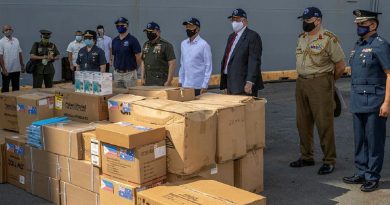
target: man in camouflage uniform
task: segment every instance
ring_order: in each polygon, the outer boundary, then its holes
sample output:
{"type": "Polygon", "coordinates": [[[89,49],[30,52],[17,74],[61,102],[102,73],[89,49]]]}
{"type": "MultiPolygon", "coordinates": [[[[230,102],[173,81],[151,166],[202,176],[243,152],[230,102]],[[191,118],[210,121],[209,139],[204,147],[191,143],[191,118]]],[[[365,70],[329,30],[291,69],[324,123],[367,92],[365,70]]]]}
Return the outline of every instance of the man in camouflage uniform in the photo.
{"type": "Polygon", "coordinates": [[[44,82],[46,88],[51,88],[53,85],[53,80],[55,72],[55,69],[53,64],[55,60],[58,60],[60,54],[55,44],[49,41],[51,35],[51,31],[45,30],[40,30],[41,36],[41,42],[35,42],[32,47],[30,53],[30,58],[34,61],[36,65],[33,74],[33,88],[42,88],[42,83],[44,82]]]}
{"type": "Polygon", "coordinates": [[[335,106],[334,99],[334,81],[341,77],[345,69],[345,56],[343,51],[336,36],[332,33],[321,26],[322,18],[321,11],[317,8],[311,7],[304,10],[303,16],[297,17],[303,19],[303,30],[306,31],[299,36],[296,52],[296,68],[299,76],[296,83],[296,108],[297,126],[300,137],[300,147],[301,157],[296,161],[289,163],[291,167],[314,166],[313,145],[313,129],[315,124],[317,128],[320,140],[321,148],[324,155],[323,160],[323,164],[317,173],[321,175],[332,173],[334,169],[336,154],[334,130],[334,110],[335,106]]]}
{"type": "Polygon", "coordinates": [[[172,81],[175,69],[176,63],[174,50],[172,45],[167,41],[161,38],[160,28],[158,24],[153,22],[147,24],[147,27],[144,31],[149,39],[143,46],[142,54],[141,73],[141,79],[142,85],[151,86],[170,86],[172,81]]]}

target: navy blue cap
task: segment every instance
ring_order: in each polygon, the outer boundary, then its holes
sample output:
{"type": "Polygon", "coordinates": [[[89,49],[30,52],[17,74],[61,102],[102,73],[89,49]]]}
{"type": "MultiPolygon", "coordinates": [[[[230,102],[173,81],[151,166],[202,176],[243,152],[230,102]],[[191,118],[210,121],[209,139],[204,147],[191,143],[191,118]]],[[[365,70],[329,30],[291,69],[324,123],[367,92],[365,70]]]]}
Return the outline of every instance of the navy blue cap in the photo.
{"type": "Polygon", "coordinates": [[[247,18],[247,14],[243,9],[239,8],[237,9],[235,9],[232,13],[232,15],[227,18],[229,19],[235,17],[240,17],[247,18]]]}
{"type": "Polygon", "coordinates": [[[200,21],[197,19],[193,17],[191,17],[191,18],[184,22],[183,21],[183,25],[187,25],[190,24],[200,27],[200,21]]]}
{"type": "Polygon", "coordinates": [[[302,15],[298,17],[298,19],[302,18],[303,19],[311,19],[309,18],[315,17],[322,18],[322,14],[320,10],[316,7],[309,7],[305,9],[302,15]]]}
{"type": "Polygon", "coordinates": [[[354,10],[352,14],[356,16],[355,23],[358,23],[363,22],[370,19],[378,19],[378,15],[383,13],[374,12],[366,10],[354,10]]]}
{"type": "Polygon", "coordinates": [[[122,23],[128,24],[128,20],[124,17],[122,17],[118,18],[115,22],[115,24],[122,23]]]}
{"type": "Polygon", "coordinates": [[[151,22],[147,24],[146,29],[144,29],[144,33],[146,31],[150,31],[148,32],[155,30],[160,30],[160,26],[156,23],[155,22],[151,22]]]}

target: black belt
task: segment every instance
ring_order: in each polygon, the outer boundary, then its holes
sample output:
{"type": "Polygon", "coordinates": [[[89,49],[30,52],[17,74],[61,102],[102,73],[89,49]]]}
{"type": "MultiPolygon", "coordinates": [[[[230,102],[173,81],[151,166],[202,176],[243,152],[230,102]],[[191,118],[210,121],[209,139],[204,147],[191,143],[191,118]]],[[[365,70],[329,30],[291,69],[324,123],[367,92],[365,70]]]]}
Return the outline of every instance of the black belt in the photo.
{"type": "Polygon", "coordinates": [[[328,72],[324,73],[311,74],[307,75],[299,75],[300,78],[307,79],[312,79],[325,76],[329,75],[333,75],[333,73],[331,72],[328,72]]]}

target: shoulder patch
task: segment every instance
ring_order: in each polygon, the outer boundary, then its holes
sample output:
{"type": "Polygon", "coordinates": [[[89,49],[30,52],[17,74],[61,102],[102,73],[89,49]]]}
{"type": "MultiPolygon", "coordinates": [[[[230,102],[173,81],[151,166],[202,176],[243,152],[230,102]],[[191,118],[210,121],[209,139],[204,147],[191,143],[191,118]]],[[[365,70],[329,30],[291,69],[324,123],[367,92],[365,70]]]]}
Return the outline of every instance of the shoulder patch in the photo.
{"type": "Polygon", "coordinates": [[[338,41],[338,40],[337,36],[333,33],[329,31],[325,31],[324,34],[326,36],[327,36],[332,40],[333,40],[334,43],[337,43],[338,41]]]}

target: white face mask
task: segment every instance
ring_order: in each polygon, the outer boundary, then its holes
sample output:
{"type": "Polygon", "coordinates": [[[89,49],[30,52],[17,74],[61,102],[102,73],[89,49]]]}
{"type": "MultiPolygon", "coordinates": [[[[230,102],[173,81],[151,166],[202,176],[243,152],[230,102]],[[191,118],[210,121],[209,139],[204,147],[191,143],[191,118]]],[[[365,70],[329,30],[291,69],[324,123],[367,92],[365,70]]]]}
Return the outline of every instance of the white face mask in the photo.
{"type": "Polygon", "coordinates": [[[240,31],[244,26],[243,22],[239,22],[233,21],[232,24],[233,31],[236,32],[240,31]]]}

